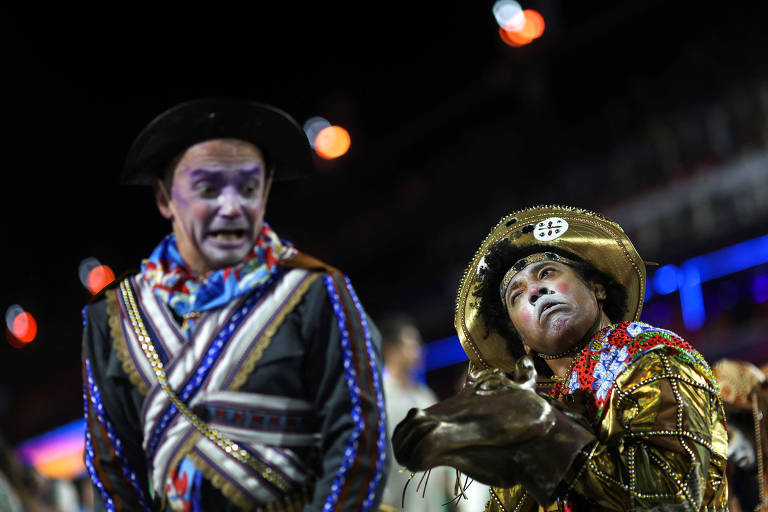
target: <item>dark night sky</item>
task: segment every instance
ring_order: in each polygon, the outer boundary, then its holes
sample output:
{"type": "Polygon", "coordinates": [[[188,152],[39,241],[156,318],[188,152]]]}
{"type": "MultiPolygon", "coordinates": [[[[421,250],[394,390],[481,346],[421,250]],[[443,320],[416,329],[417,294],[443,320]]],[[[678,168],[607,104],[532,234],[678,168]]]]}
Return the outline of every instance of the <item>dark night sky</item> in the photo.
{"type": "Polygon", "coordinates": [[[723,3],[617,2],[562,2],[542,1],[520,2],[541,11],[548,23],[544,37],[528,47],[513,49],[500,42],[489,2],[358,3],[351,8],[286,3],[278,9],[163,15],[136,9],[132,12],[48,13],[44,20],[28,15],[7,19],[5,77],[6,165],[3,210],[5,277],[0,293],[2,310],[16,302],[35,314],[41,324],[38,339],[23,350],[1,348],[0,411],[11,439],[24,438],[79,416],[80,309],[89,297],[77,279],[78,262],[93,255],[119,272],[135,268],[167,231],[147,190],[120,189],[117,179],[126,150],[142,126],[162,110],[181,101],[202,96],[244,96],[282,107],[300,122],[318,114],[350,130],[351,152],[335,162],[317,161],[318,174],[302,183],[275,186],[267,218],[278,232],[301,248],[348,272],[372,314],[402,308],[414,310],[428,339],[451,335],[453,295],[461,269],[486,231],[505,211],[540,202],[590,201],[532,181],[530,176],[564,167],[565,162],[584,158],[642,130],[647,117],[694,107],[720,96],[741,82],[765,78],[766,34],[759,7],[723,3]],[[492,144],[506,148],[493,155],[482,149],[492,144]],[[437,306],[419,309],[429,298],[437,306]]]}

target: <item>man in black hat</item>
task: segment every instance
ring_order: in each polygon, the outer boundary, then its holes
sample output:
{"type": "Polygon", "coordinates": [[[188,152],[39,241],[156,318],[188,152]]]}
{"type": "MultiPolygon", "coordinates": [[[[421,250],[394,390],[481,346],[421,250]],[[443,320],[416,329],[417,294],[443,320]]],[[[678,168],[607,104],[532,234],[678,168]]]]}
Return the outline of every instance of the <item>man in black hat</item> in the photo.
{"type": "Polygon", "coordinates": [[[380,337],[363,310],[348,279],[337,270],[299,251],[278,236],[263,220],[271,181],[304,175],[311,166],[308,141],[290,116],[268,105],[236,100],[199,100],[178,105],[159,116],[143,130],[130,149],[123,175],[123,183],[153,185],[159,213],[171,222],[173,230],[142,263],[140,272],[120,280],[100,294],[84,311],[84,392],[87,422],[85,463],[95,486],[99,510],[254,510],[353,511],[377,509],[386,465],[386,429],[380,375],[380,337]]]}

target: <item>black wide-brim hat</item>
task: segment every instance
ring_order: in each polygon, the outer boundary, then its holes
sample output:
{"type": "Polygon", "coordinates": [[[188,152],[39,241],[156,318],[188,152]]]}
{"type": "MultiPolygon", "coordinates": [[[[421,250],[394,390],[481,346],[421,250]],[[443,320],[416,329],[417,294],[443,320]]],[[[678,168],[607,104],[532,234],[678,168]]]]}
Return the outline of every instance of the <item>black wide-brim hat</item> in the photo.
{"type": "Polygon", "coordinates": [[[276,182],[294,179],[309,175],[313,169],[309,142],[304,132],[292,117],[283,111],[272,106],[247,100],[210,98],[190,101],[175,106],[159,115],[140,132],[129,150],[121,178],[123,185],[151,185],[163,177],[163,173],[172,160],[192,145],[211,139],[230,138],[240,139],[254,144],[262,150],[268,165],[273,170],[276,182]]]}

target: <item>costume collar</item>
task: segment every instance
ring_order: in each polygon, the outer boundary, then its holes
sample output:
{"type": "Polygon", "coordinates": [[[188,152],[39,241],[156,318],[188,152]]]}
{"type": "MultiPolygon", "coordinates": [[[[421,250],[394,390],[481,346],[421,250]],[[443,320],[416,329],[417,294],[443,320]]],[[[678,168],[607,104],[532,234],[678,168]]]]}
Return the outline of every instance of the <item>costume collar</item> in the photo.
{"type": "MultiPolygon", "coordinates": [[[[279,269],[279,263],[295,256],[297,252],[291,243],[280,239],[265,222],[253,248],[244,261],[237,265],[218,269],[201,276],[195,276],[181,256],[177,244],[175,235],[170,234],[164,238],[147,259],[142,262],[140,276],[151,285],[155,295],[181,317],[188,320],[207,310],[223,306],[232,300],[268,283],[273,276],[279,269]]],[[[191,322],[185,322],[184,329],[186,336],[191,329],[191,322]]]]}

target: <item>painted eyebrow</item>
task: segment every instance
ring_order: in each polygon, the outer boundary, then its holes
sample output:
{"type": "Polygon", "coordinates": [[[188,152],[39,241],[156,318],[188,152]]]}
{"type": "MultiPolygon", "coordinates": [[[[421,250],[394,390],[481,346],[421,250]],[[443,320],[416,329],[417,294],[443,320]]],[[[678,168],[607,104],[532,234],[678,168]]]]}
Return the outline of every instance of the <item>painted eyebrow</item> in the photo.
{"type": "MultiPolygon", "coordinates": [[[[551,264],[555,262],[547,260],[532,264],[532,272],[535,274],[539,272],[542,268],[551,264]]],[[[512,290],[516,289],[519,286],[520,282],[519,278],[516,277],[510,284],[509,289],[512,290]]]]}
{"type": "MultiPolygon", "coordinates": [[[[215,176],[219,171],[214,169],[204,168],[199,168],[194,170],[189,173],[191,179],[203,178],[207,178],[215,176]]],[[[254,166],[255,167],[238,169],[237,172],[240,175],[250,176],[260,174],[262,167],[258,164],[254,166]]]]}

